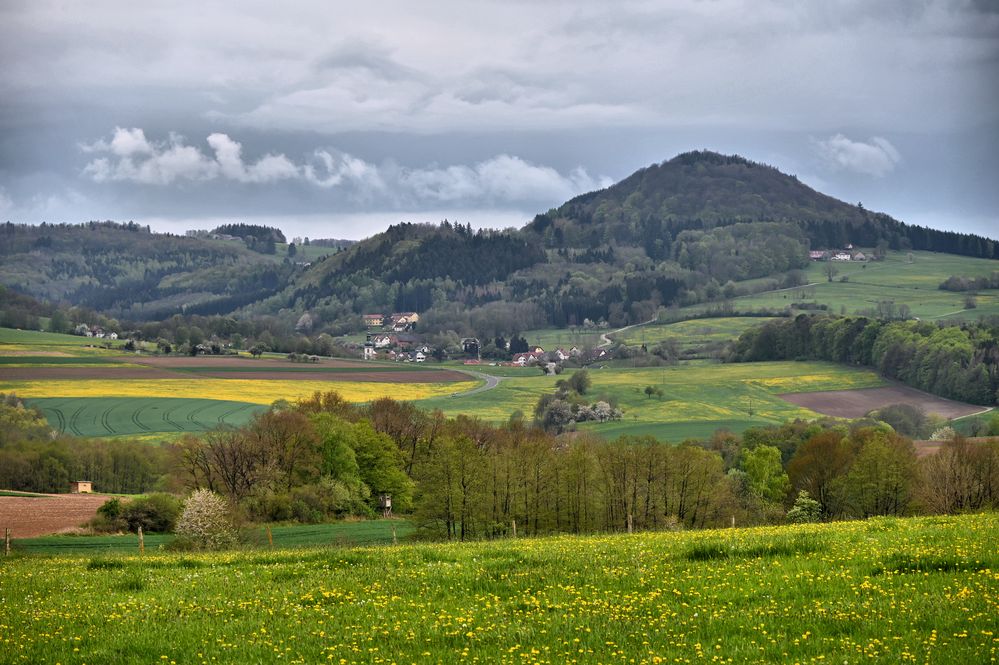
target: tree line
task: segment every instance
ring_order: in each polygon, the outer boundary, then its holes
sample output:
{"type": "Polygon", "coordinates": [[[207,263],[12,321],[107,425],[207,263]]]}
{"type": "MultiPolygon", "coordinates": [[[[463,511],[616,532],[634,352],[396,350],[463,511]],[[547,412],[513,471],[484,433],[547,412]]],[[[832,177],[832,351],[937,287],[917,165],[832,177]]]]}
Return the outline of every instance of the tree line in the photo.
{"type": "Polygon", "coordinates": [[[642,529],[695,528],[772,523],[808,519],[837,519],[979,510],[999,506],[999,439],[972,441],[955,436],[943,442],[940,452],[919,459],[911,441],[884,423],[868,419],[849,424],[826,420],[753,428],[739,435],[719,430],[710,440],[673,445],[647,437],[623,436],[611,441],[580,433],[554,435],[515,417],[501,426],[462,416],[450,418],[386,398],[362,406],[346,402],[335,393],[317,394],[296,404],[278,403],[243,428],[220,429],[159,447],[94,443],[88,448],[70,437],[51,437],[38,416],[10,397],[0,407],[0,486],[35,491],[64,491],[67,479],[91,476],[100,491],[146,492],[155,488],[181,492],[205,489],[224,495],[247,519],[313,522],[350,515],[371,516],[379,512],[381,495],[391,495],[396,512],[412,515],[427,537],[464,540],[523,534],[580,533],[642,529]],[[118,477],[125,448],[142,461],[135,468],[154,470],[129,472],[129,481],[118,477]],[[50,469],[65,463],[64,471],[48,475],[33,468],[50,469]]]}
{"type": "Polygon", "coordinates": [[[846,317],[801,314],[792,319],[777,319],[743,333],[735,343],[728,356],[729,361],[743,361],[814,359],[869,366],[877,369],[882,375],[943,397],[983,405],[995,405],[999,388],[999,325],[985,321],[975,323],[943,324],[915,321],[888,321],[863,317],[846,317]]]}

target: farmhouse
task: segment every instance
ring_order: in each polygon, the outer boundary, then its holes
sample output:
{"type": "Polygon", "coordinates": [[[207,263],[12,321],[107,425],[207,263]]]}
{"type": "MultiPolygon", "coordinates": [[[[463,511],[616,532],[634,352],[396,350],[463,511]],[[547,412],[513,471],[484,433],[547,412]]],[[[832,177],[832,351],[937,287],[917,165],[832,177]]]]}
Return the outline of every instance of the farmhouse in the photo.
{"type": "Polygon", "coordinates": [[[563,362],[567,360],[571,357],[570,352],[568,352],[562,348],[557,348],[553,353],[554,356],[558,361],[563,362]]]}
{"type": "Polygon", "coordinates": [[[419,320],[419,315],[415,312],[402,312],[400,313],[393,313],[390,318],[390,322],[393,330],[397,332],[401,332],[411,330],[415,327],[415,325],[419,320]]]}
{"type": "Polygon", "coordinates": [[[92,481],[79,480],[70,482],[70,493],[93,493],[92,485],[92,481]]]}
{"type": "Polygon", "coordinates": [[[382,327],[384,324],[384,318],[385,318],[383,314],[364,314],[363,317],[364,322],[367,327],[382,327]]]}
{"type": "Polygon", "coordinates": [[[813,250],[809,252],[809,256],[810,260],[816,261],[825,260],[829,258],[829,253],[824,250],[813,250]]]}
{"type": "Polygon", "coordinates": [[[851,254],[842,250],[841,252],[838,252],[831,257],[833,261],[851,261],[852,259],[851,254]]]}
{"type": "Polygon", "coordinates": [[[512,360],[513,364],[520,366],[532,365],[542,360],[544,355],[543,352],[536,352],[532,351],[527,353],[519,353],[514,355],[512,360]]]}
{"type": "Polygon", "coordinates": [[[376,349],[387,348],[395,343],[395,337],[391,335],[377,335],[372,338],[373,345],[376,349]]]}

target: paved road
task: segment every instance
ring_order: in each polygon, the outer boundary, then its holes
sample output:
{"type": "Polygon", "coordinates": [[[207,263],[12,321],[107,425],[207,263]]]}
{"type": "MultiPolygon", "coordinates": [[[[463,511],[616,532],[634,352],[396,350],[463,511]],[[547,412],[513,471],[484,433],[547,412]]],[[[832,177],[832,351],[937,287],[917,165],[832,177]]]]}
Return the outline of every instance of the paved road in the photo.
{"type": "Polygon", "coordinates": [[[451,394],[452,397],[463,397],[490,390],[498,386],[502,378],[470,370],[462,369],[455,370],[467,374],[479,380],[485,380],[485,385],[464,392],[451,394]]]}

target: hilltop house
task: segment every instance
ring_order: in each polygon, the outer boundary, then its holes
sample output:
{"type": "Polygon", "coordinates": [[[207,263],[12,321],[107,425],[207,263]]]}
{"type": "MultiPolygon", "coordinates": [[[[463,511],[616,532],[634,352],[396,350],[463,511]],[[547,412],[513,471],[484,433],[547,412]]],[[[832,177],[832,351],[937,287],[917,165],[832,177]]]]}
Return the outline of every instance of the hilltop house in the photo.
{"type": "Polygon", "coordinates": [[[415,312],[402,312],[400,313],[393,313],[390,318],[390,322],[393,330],[398,332],[411,331],[419,320],[419,315],[415,312]]]}

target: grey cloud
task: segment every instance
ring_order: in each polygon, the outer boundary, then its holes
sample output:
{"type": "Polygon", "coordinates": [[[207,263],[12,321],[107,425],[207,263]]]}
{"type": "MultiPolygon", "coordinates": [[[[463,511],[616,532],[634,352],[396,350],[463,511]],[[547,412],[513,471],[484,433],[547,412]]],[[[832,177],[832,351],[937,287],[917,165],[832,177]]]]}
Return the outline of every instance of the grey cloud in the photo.
{"type": "Polygon", "coordinates": [[[837,134],[824,140],[815,142],[817,149],[830,168],[837,170],[842,169],[872,176],[881,177],[891,172],[901,160],[899,152],[888,140],[881,137],[873,137],[867,142],[851,140],[842,134],[837,134]]]}

